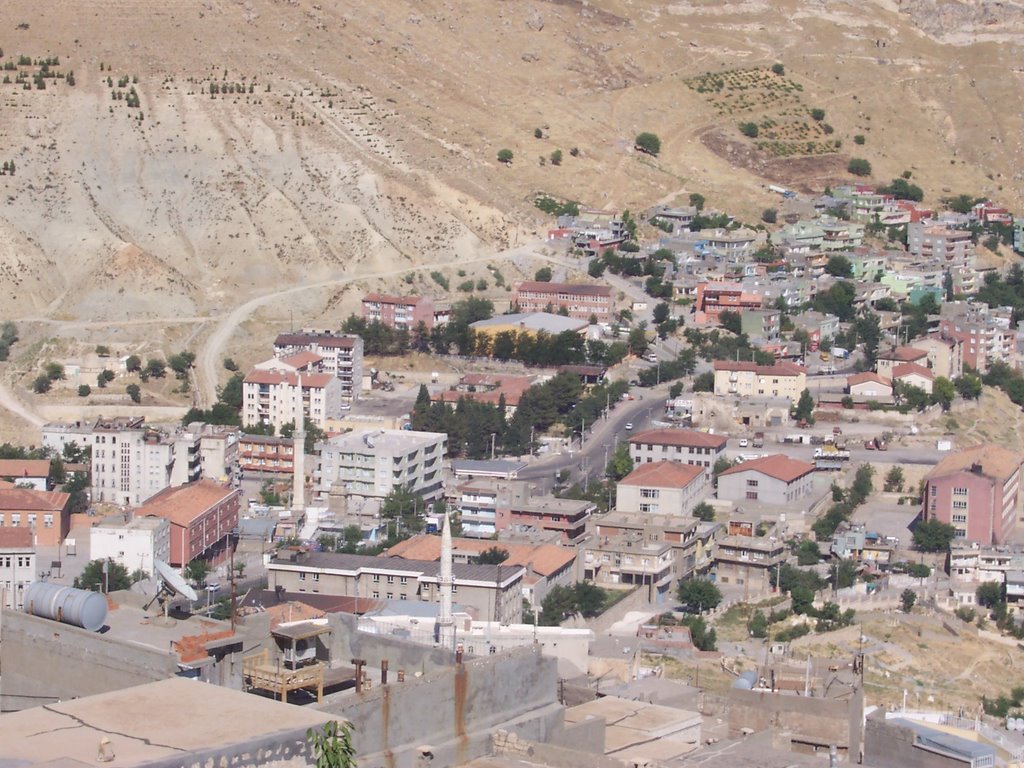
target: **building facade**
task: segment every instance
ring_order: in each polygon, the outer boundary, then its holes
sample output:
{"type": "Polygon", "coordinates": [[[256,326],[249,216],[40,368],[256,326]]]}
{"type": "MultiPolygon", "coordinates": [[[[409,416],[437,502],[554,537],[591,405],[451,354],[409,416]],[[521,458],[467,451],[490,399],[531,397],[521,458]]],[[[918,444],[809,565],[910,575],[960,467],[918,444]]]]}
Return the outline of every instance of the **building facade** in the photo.
{"type": "Polygon", "coordinates": [[[0,608],[11,610],[18,610],[22,608],[24,591],[27,586],[38,578],[36,571],[36,554],[31,532],[26,528],[0,528],[0,608]]]}
{"type": "Polygon", "coordinates": [[[704,468],[706,477],[710,478],[715,462],[725,456],[727,437],[686,429],[655,429],[642,432],[632,436],[629,440],[630,456],[636,466],[642,464],[665,461],[670,461],[704,468]]]}
{"type": "Polygon", "coordinates": [[[546,312],[558,313],[563,310],[572,318],[580,320],[588,320],[594,315],[599,323],[607,323],[612,319],[613,310],[612,289],[607,285],[574,284],[532,281],[526,281],[517,285],[513,294],[512,303],[521,313],[546,312]]]}
{"type": "Polygon", "coordinates": [[[319,495],[340,494],[383,499],[395,488],[407,488],[429,502],[440,498],[443,492],[443,472],[447,443],[447,434],[406,430],[369,429],[351,432],[330,439],[317,445],[320,454],[318,467],[315,473],[316,490],[319,495]]]}
{"type": "Polygon", "coordinates": [[[710,486],[704,467],[668,461],[640,464],[616,485],[616,510],[628,513],[661,514],[684,517],[691,515],[694,508],[708,494],[710,486]]]}
{"type": "Polygon", "coordinates": [[[70,494],[56,491],[41,491],[18,488],[2,488],[0,492],[0,528],[23,528],[29,531],[35,546],[56,547],[62,544],[70,529],[70,513],[69,508],[70,494]]]}
{"type": "Polygon", "coordinates": [[[90,529],[90,559],[109,559],[125,567],[130,574],[140,571],[151,576],[156,574],[154,560],[171,562],[171,525],[167,519],[153,516],[132,517],[126,521],[123,517],[108,518],[90,529]]]}
{"type": "Polygon", "coordinates": [[[183,567],[195,559],[217,560],[231,545],[230,536],[239,524],[240,490],[209,480],[201,480],[195,483],[175,488],[168,488],[139,507],[136,513],[139,517],[152,516],[166,519],[170,527],[170,548],[169,563],[176,567],[183,567]]]}
{"type": "Polygon", "coordinates": [[[274,370],[253,370],[243,380],[243,401],[242,414],[243,424],[247,426],[270,425],[279,430],[285,425],[294,423],[297,409],[301,407],[302,415],[320,428],[324,428],[328,419],[340,417],[343,409],[343,390],[341,380],[328,373],[300,374],[274,370]]]}
{"type": "Polygon", "coordinates": [[[362,298],[362,318],[368,322],[379,322],[386,326],[401,330],[412,330],[422,323],[428,331],[434,327],[434,303],[430,298],[417,296],[400,296],[378,293],[370,293],[362,298]]]}
{"type": "Polygon", "coordinates": [[[727,469],[718,475],[718,499],[737,502],[748,501],[771,505],[784,505],[793,503],[810,495],[813,489],[814,465],[779,454],[743,462],[727,469]]]}
{"type": "MultiPolygon", "coordinates": [[[[287,556],[272,560],[267,566],[270,590],[282,586],[287,592],[323,594],[378,599],[440,603],[440,562],[346,554],[293,552],[287,556]]],[[[520,623],[522,616],[522,587],[525,568],[517,566],[465,564],[452,564],[452,602],[465,609],[479,620],[491,620],[503,624],[520,623]]]]}
{"type": "Polygon", "coordinates": [[[303,351],[312,352],[321,357],[323,370],[337,378],[341,385],[341,396],[344,401],[350,403],[357,400],[362,388],[363,370],[363,342],[360,337],[353,335],[340,335],[325,333],[302,332],[281,334],[274,341],[274,356],[280,358],[287,357],[303,351]]]}
{"type": "Polygon", "coordinates": [[[1024,455],[993,445],[983,445],[946,456],[925,478],[922,517],[924,521],[935,520],[954,526],[955,538],[986,545],[1003,545],[1013,533],[1019,514],[1021,467],[1024,462],[1024,455]]]}
{"type": "Polygon", "coordinates": [[[289,438],[258,435],[243,434],[239,437],[239,467],[244,472],[283,474],[291,475],[294,467],[294,441],[289,438]]]}
{"type": "Polygon", "coordinates": [[[714,575],[717,584],[743,586],[743,600],[766,596],[772,591],[771,583],[771,572],[780,566],[787,556],[787,548],[783,540],[772,536],[766,537],[727,535],[717,541],[715,551],[714,575]]]}
{"type": "Polygon", "coordinates": [[[760,397],[785,398],[795,403],[806,388],[806,371],[803,367],[790,363],[776,363],[772,365],[761,365],[751,362],[714,361],[714,393],[719,396],[760,397]]]}

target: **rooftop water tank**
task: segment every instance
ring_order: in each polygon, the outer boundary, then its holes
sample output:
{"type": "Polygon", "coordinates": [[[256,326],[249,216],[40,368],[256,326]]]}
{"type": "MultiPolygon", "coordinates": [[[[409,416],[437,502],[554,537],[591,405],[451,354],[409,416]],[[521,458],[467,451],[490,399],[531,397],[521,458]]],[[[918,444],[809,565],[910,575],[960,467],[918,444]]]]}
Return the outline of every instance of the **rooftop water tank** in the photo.
{"type": "Polygon", "coordinates": [[[749,670],[740,675],[733,683],[731,687],[738,689],[751,690],[757,682],[757,671],[749,670]]]}
{"type": "Polygon", "coordinates": [[[77,589],[45,581],[35,581],[26,588],[23,598],[23,611],[29,614],[77,626],[95,632],[104,626],[108,610],[106,596],[100,593],[77,589]]]}

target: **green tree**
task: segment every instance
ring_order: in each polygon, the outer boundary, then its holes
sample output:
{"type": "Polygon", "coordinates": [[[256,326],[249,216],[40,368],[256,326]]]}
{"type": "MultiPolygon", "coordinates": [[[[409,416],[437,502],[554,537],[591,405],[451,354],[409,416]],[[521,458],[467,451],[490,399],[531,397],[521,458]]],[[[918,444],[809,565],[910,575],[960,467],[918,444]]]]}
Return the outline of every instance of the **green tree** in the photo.
{"type": "Polygon", "coordinates": [[[975,400],[980,397],[982,389],[982,383],[980,378],[973,374],[966,373],[954,380],[954,385],[958,394],[966,400],[975,400]]]}
{"type": "Polygon", "coordinates": [[[892,467],[886,475],[884,481],[884,490],[887,492],[902,492],[905,480],[903,471],[901,467],[897,465],[892,467]]]}
{"type": "Polygon", "coordinates": [[[356,768],[356,754],[352,739],[352,726],[348,721],[330,720],[318,730],[311,728],[307,730],[306,739],[313,756],[315,768],[356,768]]]}
{"type": "Polygon", "coordinates": [[[715,510],[713,506],[706,501],[702,501],[695,506],[692,512],[694,517],[704,522],[712,522],[715,518],[715,510]]]}
{"type": "Polygon", "coordinates": [[[925,552],[938,552],[947,551],[951,542],[955,535],[955,528],[951,525],[935,519],[919,522],[913,532],[913,543],[916,548],[925,552]]]}
{"type": "Polygon", "coordinates": [[[707,579],[695,578],[680,580],[677,589],[677,596],[680,602],[685,606],[685,610],[692,613],[699,613],[716,608],[722,602],[722,594],[717,585],[707,579]]]}
{"type": "Polygon", "coordinates": [[[741,122],[738,127],[740,132],[745,136],[751,138],[756,138],[759,134],[759,126],[754,122],[741,122]]]}
{"type": "Polygon", "coordinates": [[[637,149],[653,156],[657,156],[661,150],[661,143],[659,137],[653,133],[647,132],[642,132],[635,138],[635,145],[637,149]]]}
{"type": "Polygon", "coordinates": [[[474,559],[476,564],[487,565],[498,565],[506,561],[509,556],[509,551],[499,546],[493,546],[479,553],[474,559]]]}
{"type": "Polygon", "coordinates": [[[793,417],[799,421],[805,421],[809,423],[813,423],[814,400],[809,390],[805,388],[802,392],[795,407],[793,417]]]}
{"type": "Polygon", "coordinates": [[[698,650],[705,651],[713,651],[717,649],[716,644],[717,640],[715,628],[709,629],[703,617],[701,616],[691,616],[685,618],[681,623],[689,629],[692,643],[698,650]]]}
{"type": "Polygon", "coordinates": [[[853,268],[851,263],[847,257],[838,254],[830,257],[826,263],[825,270],[828,274],[842,278],[853,278],[853,268]]]}
{"type": "Polygon", "coordinates": [[[123,566],[108,558],[107,560],[97,559],[90,561],[85,567],[81,575],[74,580],[73,586],[78,589],[109,592],[129,589],[131,585],[130,577],[127,569],[123,566]]]}
{"type": "Polygon", "coordinates": [[[200,559],[194,559],[187,564],[184,570],[184,577],[199,588],[205,588],[207,577],[212,570],[210,565],[207,561],[200,559]]]}
{"type": "Polygon", "coordinates": [[[166,363],[160,359],[154,358],[150,358],[147,362],[145,370],[148,376],[155,378],[163,378],[166,373],[166,363]]]}
{"type": "Polygon", "coordinates": [[[612,480],[616,482],[627,476],[634,469],[634,462],[630,456],[628,443],[621,443],[616,448],[610,459],[606,468],[606,475],[612,480]]]}
{"type": "Polygon", "coordinates": [[[95,352],[97,356],[104,357],[110,357],[110,349],[105,345],[97,345],[95,348],[95,352]]]}
{"type": "Polygon", "coordinates": [[[223,367],[230,372],[237,372],[239,369],[238,364],[230,357],[225,357],[223,360],[223,367]]]}
{"type": "Polygon", "coordinates": [[[405,486],[400,486],[392,489],[384,499],[381,508],[381,518],[389,523],[394,521],[395,525],[393,536],[397,539],[401,533],[415,533],[421,531],[425,525],[426,504],[420,496],[405,486]]]}
{"type": "Polygon", "coordinates": [[[777,221],[777,209],[773,208],[767,208],[762,211],[761,218],[763,222],[770,224],[775,224],[777,221]]]}
{"type": "Polygon", "coordinates": [[[1005,603],[1005,585],[1001,583],[997,582],[986,581],[977,587],[976,592],[976,601],[980,606],[991,609],[1005,603]]]}
{"type": "Polygon", "coordinates": [[[545,626],[556,626],[576,611],[576,596],[573,588],[562,585],[556,585],[547,591],[542,603],[540,623],[545,626]]]}
{"type": "Polygon", "coordinates": [[[499,162],[506,165],[510,165],[513,159],[514,155],[512,151],[506,148],[500,149],[497,154],[497,158],[499,162]]]}
{"type": "Polygon", "coordinates": [[[86,384],[80,384],[77,391],[79,397],[88,397],[91,393],[91,387],[86,384]]]}
{"type": "Polygon", "coordinates": [[[556,166],[560,166],[563,160],[563,154],[560,149],[556,149],[551,153],[549,158],[552,165],[556,166]]]}
{"type": "Polygon", "coordinates": [[[543,131],[540,127],[534,129],[534,137],[537,139],[542,139],[543,137],[543,131]]]}
{"type": "Polygon", "coordinates": [[[870,176],[872,172],[872,168],[870,163],[867,160],[859,158],[852,158],[848,164],[847,169],[850,174],[858,176],[870,176]]]}
{"type": "Polygon", "coordinates": [[[866,141],[865,135],[861,134],[856,134],[853,138],[855,144],[860,145],[864,145],[866,141]]]}
{"type": "Polygon", "coordinates": [[[769,627],[769,623],[764,613],[759,610],[755,610],[748,623],[748,629],[751,637],[758,638],[763,638],[767,637],[769,627]]]}
{"type": "Polygon", "coordinates": [[[141,388],[136,384],[133,383],[126,386],[126,392],[134,403],[141,403],[141,388]]]}
{"type": "Polygon", "coordinates": [[[690,206],[694,207],[698,213],[703,210],[706,200],[704,196],[699,193],[693,192],[695,193],[690,193],[688,198],[690,206]]]}
{"type": "Polygon", "coordinates": [[[133,373],[141,370],[142,366],[140,356],[132,354],[126,360],[126,370],[133,373]]]}
{"type": "Polygon", "coordinates": [[[551,282],[553,274],[552,270],[549,266],[545,266],[538,269],[535,273],[534,280],[540,282],[551,282]]]}
{"type": "Polygon", "coordinates": [[[40,373],[33,382],[33,391],[38,394],[44,394],[50,391],[52,384],[52,380],[44,373],[40,373]]]}
{"type": "Polygon", "coordinates": [[[956,388],[953,382],[948,378],[939,376],[934,379],[933,384],[932,398],[934,402],[940,405],[943,411],[949,411],[953,400],[956,394],[956,388]]]}
{"type": "Polygon", "coordinates": [[[52,381],[62,380],[65,379],[65,370],[63,364],[56,362],[49,362],[45,365],[44,369],[46,376],[52,381]]]}
{"type": "Polygon", "coordinates": [[[693,384],[693,392],[714,392],[714,373],[711,371],[706,371],[694,377],[693,384]]]}
{"type": "Polygon", "coordinates": [[[902,613],[910,613],[916,602],[917,597],[915,592],[908,588],[903,590],[900,597],[902,613]]]}
{"type": "Polygon", "coordinates": [[[742,334],[742,321],[741,316],[738,312],[730,310],[724,310],[719,315],[719,324],[727,330],[737,335],[742,334]]]}
{"type": "Polygon", "coordinates": [[[806,566],[817,565],[821,559],[821,552],[817,543],[809,539],[801,542],[797,550],[797,561],[799,566],[806,566]]]}
{"type": "Polygon", "coordinates": [[[771,70],[774,74],[781,76],[785,73],[785,66],[781,63],[776,63],[772,65],[771,70]]]}
{"type": "Polygon", "coordinates": [[[821,122],[825,118],[826,114],[825,110],[818,108],[812,108],[810,111],[811,118],[817,122],[821,122]]]}

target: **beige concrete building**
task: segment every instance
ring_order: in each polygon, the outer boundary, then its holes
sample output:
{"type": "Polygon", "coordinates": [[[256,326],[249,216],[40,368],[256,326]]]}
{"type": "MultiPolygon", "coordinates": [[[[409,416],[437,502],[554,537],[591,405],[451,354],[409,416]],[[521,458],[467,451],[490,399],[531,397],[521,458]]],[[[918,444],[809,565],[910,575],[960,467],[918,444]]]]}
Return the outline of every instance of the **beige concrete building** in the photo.
{"type": "Polygon", "coordinates": [[[815,465],[778,454],[755,459],[733,466],[721,473],[718,478],[718,499],[738,502],[749,501],[772,505],[786,505],[805,497],[812,493],[815,465]]]}
{"type": "Polygon", "coordinates": [[[688,429],[655,429],[638,433],[629,439],[630,456],[636,466],[645,463],[668,461],[700,467],[704,469],[706,477],[710,478],[715,462],[725,455],[727,437],[688,429]]]}
{"type": "MultiPolygon", "coordinates": [[[[290,592],[359,597],[366,598],[440,603],[440,562],[388,557],[326,553],[293,552],[290,556],[274,559],[268,565],[269,588],[275,589],[279,586],[290,592]]],[[[520,623],[522,616],[523,582],[525,568],[518,566],[463,564],[453,564],[453,601],[476,619],[495,621],[504,624],[520,623]]]]}
{"type": "Polygon", "coordinates": [[[932,371],[926,367],[915,363],[902,363],[892,367],[891,371],[893,384],[899,383],[920,388],[930,395],[933,389],[934,375],[932,371]]]}
{"type": "Polygon", "coordinates": [[[913,363],[926,368],[928,364],[928,352],[915,346],[903,346],[878,353],[876,361],[876,371],[878,375],[890,380],[893,380],[893,369],[897,366],[909,363],[913,363]]]}
{"type": "Polygon", "coordinates": [[[960,377],[963,372],[963,342],[950,336],[944,336],[937,334],[931,334],[922,339],[915,339],[912,346],[927,353],[927,365],[936,377],[944,377],[951,380],[960,377]]]}
{"type": "Polygon", "coordinates": [[[155,575],[154,560],[171,562],[171,524],[166,518],[152,516],[141,516],[128,519],[119,516],[105,519],[89,530],[90,559],[110,559],[126,568],[130,574],[138,570],[150,575],[155,575]]]}
{"type": "Polygon", "coordinates": [[[28,528],[2,528],[0,532],[0,608],[12,609],[16,610],[21,608],[23,603],[22,598],[24,590],[28,585],[37,579],[36,568],[36,555],[32,533],[28,528]]]}
{"type": "Polygon", "coordinates": [[[709,492],[709,482],[703,467],[666,461],[641,464],[616,485],[616,509],[622,512],[632,512],[650,514],[663,514],[675,516],[689,516],[694,508],[709,492]]]}
{"type": "Polygon", "coordinates": [[[742,586],[744,600],[765,596],[771,592],[771,570],[777,567],[786,559],[787,549],[783,540],[775,537],[764,537],[731,535],[720,538],[716,544],[714,572],[717,584],[742,586]]]}
{"type": "Polygon", "coordinates": [[[286,333],[278,335],[274,343],[274,356],[280,358],[284,358],[304,352],[310,352],[320,357],[321,361],[317,364],[324,371],[337,378],[340,383],[341,396],[345,402],[353,402],[357,399],[362,388],[363,368],[363,340],[357,335],[339,335],[304,331],[300,333],[286,333]]]}
{"type": "Polygon", "coordinates": [[[303,416],[322,429],[328,419],[341,415],[343,402],[341,381],[329,373],[315,373],[301,374],[280,370],[253,370],[243,380],[243,392],[242,421],[245,426],[271,425],[278,431],[285,425],[294,423],[297,410],[300,406],[303,416]]]}
{"type": "Polygon", "coordinates": [[[806,386],[806,369],[793,363],[778,363],[771,365],[761,365],[751,362],[714,361],[714,393],[721,396],[758,397],[781,397],[796,403],[806,386]]]}
{"type": "Polygon", "coordinates": [[[353,432],[337,436],[317,445],[320,455],[320,462],[315,474],[317,493],[322,495],[339,494],[383,499],[396,487],[407,488],[427,500],[439,499],[443,492],[442,475],[448,436],[443,433],[378,429],[353,432]]]}

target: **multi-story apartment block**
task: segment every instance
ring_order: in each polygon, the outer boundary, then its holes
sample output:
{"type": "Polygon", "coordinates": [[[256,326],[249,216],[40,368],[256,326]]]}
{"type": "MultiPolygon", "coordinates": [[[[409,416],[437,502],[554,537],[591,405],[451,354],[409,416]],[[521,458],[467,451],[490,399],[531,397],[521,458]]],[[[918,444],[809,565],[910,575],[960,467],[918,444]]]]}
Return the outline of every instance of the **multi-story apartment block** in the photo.
{"type": "Polygon", "coordinates": [[[170,486],[176,458],[175,440],[164,433],[145,427],[143,418],[131,419],[121,417],[107,420],[99,419],[92,425],[92,456],[91,460],[92,478],[92,501],[131,506],[140,504],[170,486]]]}
{"type": "Polygon", "coordinates": [[[599,561],[606,570],[613,570],[614,561],[610,556],[606,561],[602,547],[605,540],[614,541],[629,538],[642,540],[646,542],[661,542],[669,544],[673,548],[674,560],[674,580],[682,579],[707,573],[711,569],[716,536],[722,527],[715,523],[702,523],[690,516],[682,517],[616,511],[594,518],[592,526],[593,534],[585,542],[585,552],[591,553],[590,560],[584,562],[584,578],[592,578],[591,566],[599,561]]]}
{"type": "Polygon", "coordinates": [[[720,458],[724,457],[727,440],[725,436],[715,435],[688,429],[655,429],[638,433],[629,439],[630,456],[636,466],[642,464],[666,461],[671,461],[703,468],[706,477],[710,478],[715,462],[720,458]]]}
{"type": "Polygon", "coordinates": [[[126,568],[130,574],[138,570],[150,575],[155,575],[154,559],[169,563],[171,559],[171,525],[167,519],[154,516],[139,516],[133,517],[116,516],[105,519],[90,529],[90,558],[95,559],[110,559],[126,568]]]}
{"type": "Polygon", "coordinates": [[[764,305],[764,298],[761,294],[745,290],[744,286],[738,283],[726,282],[701,282],[696,287],[694,322],[698,324],[707,323],[718,323],[722,312],[727,310],[740,313],[746,310],[760,310],[764,305]]]}
{"type": "Polygon", "coordinates": [[[26,587],[37,579],[36,566],[36,554],[31,530],[24,528],[0,528],[0,608],[11,610],[20,610],[23,605],[23,594],[26,587]]]}
{"type": "Polygon", "coordinates": [[[428,331],[433,328],[435,320],[435,310],[433,301],[429,298],[417,296],[400,296],[378,293],[369,293],[362,300],[362,318],[368,322],[376,321],[386,326],[402,330],[412,330],[422,323],[428,331]]]}
{"type": "Polygon", "coordinates": [[[215,560],[231,546],[230,535],[238,526],[241,490],[209,480],[200,481],[175,488],[168,488],[150,499],[136,510],[139,517],[151,516],[166,519],[169,524],[170,540],[169,563],[176,567],[183,567],[196,558],[215,560]]]}
{"type": "Polygon", "coordinates": [[[992,363],[998,361],[1010,363],[1015,344],[1015,332],[1011,329],[1013,310],[1009,307],[990,308],[982,303],[956,301],[943,304],[940,311],[939,333],[960,342],[962,346],[962,364],[971,366],[981,373],[986,373],[992,363]]]}
{"type": "Polygon", "coordinates": [[[243,381],[242,421],[245,426],[272,425],[279,431],[283,425],[295,423],[296,414],[300,408],[304,416],[323,430],[328,419],[340,416],[343,409],[343,388],[340,380],[329,373],[300,374],[276,370],[254,370],[247,375],[243,381]]]}
{"type": "Polygon", "coordinates": [[[525,281],[516,286],[511,303],[522,313],[551,311],[557,313],[563,310],[573,319],[586,320],[594,316],[600,324],[611,321],[613,310],[612,289],[606,285],[574,284],[534,281],[525,281]]]}
{"type": "Polygon", "coordinates": [[[893,369],[900,365],[915,364],[922,366],[927,366],[928,356],[927,350],[918,348],[914,346],[902,346],[878,352],[876,358],[876,371],[878,375],[891,380],[893,376],[893,369]]]}
{"type": "Polygon", "coordinates": [[[783,362],[765,366],[750,362],[715,361],[713,365],[714,369],[714,393],[719,396],[760,397],[786,398],[795,403],[806,387],[806,370],[802,367],[791,363],[783,362]]]}
{"type": "Polygon", "coordinates": [[[400,430],[366,429],[333,437],[317,446],[320,452],[319,463],[314,475],[316,490],[321,496],[336,494],[383,499],[395,488],[406,488],[427,500],[433,501],[441,497],[443,490],[443,472],[448,435],[441,433],[400,430]]]}
{"type": "Polygon", "coordinates": [[[1013,228],[1013,246],[1015,251],[1019,253],[1024,253],[1024,217],[1014,217],[1013,228]]]}
{"type": "Polygon", "coordinates": [[[928,259],[935,259],[944,266],[973,267],[975,251],[971,233],[964,229],[958,229],[931,222],[912,222],[907,225],[908,231],[908,252],[913,257],[928,259]]]}
{"type": "Polygon", "coordinates": [[[363,342],[360,337],[352,335],[340,335],[325,333],[302,332],[279,334],[274,343],[274,356],[280,358],[290,356],[303,351],[313,352],[322,358],[322,370],[336,377],[341,383],[341,395],[344,401],[352,402],[357,399],[362,387],[363,369],[363,342]]]}
{"type": "Polygon", "coordinates": [[[684,517],[691,514],[693,509],[709,493],[709,481],[704,467],[670,461],[659,461],[650,463],[638,464],[635,469],[619,481],[616,487],[616,509],[620,511],[648,514],[663,514],[675,517],[684,517]]]}
{"type": "Polygon", "coordinates": [[[294,467],[294,440],[290,438],[242,434],[239,441],[239,468],[244,472],[270,473],[291,475],[294,467]]]}
{"type": "Polygon", "coordinates": [[[771,573],[787,558],[788,550],[784,541],[774,536],[763,537],[739,535],[727,535],[716,541],[714,570],[717,583],[724,585],[735,585],[743,587],[743,599],[748,600],[769,594],[771,590],[771,573]]]}
{"type": "MultiPolygon", "coordinates": [[[[270,589],[281,587],[288,592],[357,597],[361,598],[440,603],[440,562],[388,557],[327,553],[292,552],[286,556],[274,559],[267,566],[270,589]]],[[[452,599],[455,604],[468,612],[477,620],[513,624],[521,621],[525,568],[518,566],[455,563],[452,567],[452,599]]]]}
{"type": "Polygon", "coordinates": [[[927,365],[936,377],[943,377],[952,380],[961,376],[963,372],[963,343],[958,339],[940,334],[930,334],[923,338],[913,340],[912,344],[914,348],[927,352],[927,365]]]}
{"type": "Polygon", "coordinates": [[[778,341],[781,331],[781,312],[776,309],[750,309],[742,311],[740,315],[742,332],[752,339],[758,339],[769,342],[778,341]]]}
{"type": "Polygon", "coordinates": [[[219,425],[197,424],[189,424],[189,429],[198,432],[200,441],[200,457],[201,477],[223,481],[229,481],[237,478],[239,466],[239,449],[240,431],[236,428],[219,425]]]}
{"type": "Polygon", "coordinates": [[[653,600],[668,592],[676,581],[675,572],[675,551],[670,543],[663,541],[646,541],[640,533],[631,532],[618,536],[604,536],[594,540],[588,540],[583,546],[583,562],[586,578],[601,586],[612,588],[642,586],[650,590],[647,598],[653,600]]]}
{"type": "Polygon", "coordinates": [[[955,537],[985,545],[1005,543],[1014,531],[1019,509],[1021,468],[1024,463],[1024,455],[993,445],[982,445],[947,456],[925,476],[922,516],[924,520],[937,520],[955,527],[955,537]]]}

